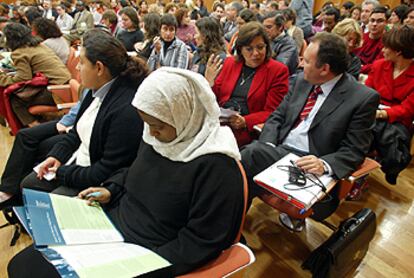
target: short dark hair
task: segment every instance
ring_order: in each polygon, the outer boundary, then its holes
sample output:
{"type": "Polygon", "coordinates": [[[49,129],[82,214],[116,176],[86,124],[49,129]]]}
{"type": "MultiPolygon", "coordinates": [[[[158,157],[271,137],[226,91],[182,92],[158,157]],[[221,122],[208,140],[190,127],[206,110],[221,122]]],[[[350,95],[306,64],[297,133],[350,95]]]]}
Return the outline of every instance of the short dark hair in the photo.
{"type": "Polygon", "coordinates": [[[113,10],[106,10],[102,15],[102,19],[106,19],[108,20],[110,24],[112,24],[116,25],[118,22],[118,18],[116,14],[113,10]]]}
{"type": "Polygon", "coordinates": [[[297,24],[296,23],[296,19],[297,15],[296,16],[296,11],[290,8],[286,8],[288,9],[284,9],[282,12],[285,17],[286,22],[287,21],[291,20],[293,25],[297,24]]]}
{"type": "Polygon", "coordinates": [[[176,29],[178,25],[176,18],[173,15],[169,14],[164,14],[161,18],[160,27],[160,29],[162,25],[170,26],[174,26],[176,29]]]}
{"type": "Polygon", "coordinates": [[[30,7],[26,10],[25,15],[27,19],[30,26],[35,19],[43,16],[43,12],[37,7],[34,6],[30,7]]]}
{"type": "Polygon", "coordinates": [[[270,19],[268,18],[273,18],[274,20],[275,25],[278,27],[284,26],[286,19],[283,13],[284,12],[278,11],[272,11],[267,13],[266,13],[263,18],[263,20],[270,19]]]}
{"type": "Polygon", "coordinates": [[[338,9],[334,7],[327,7],[325,10],[325,15],[331,16],[333,15],[336,23],[337,22],[338,22],[340,17],[340,13],[338,9]]]}
{"type": "Polygon", "coordinates": [[[400,52],[404,59],[414,59],[414,27],[407,25],[402,26],[393,28],[389,31],[385,33],[382,39],[383,45],[386,47],[398,52],[400,52]]]}
{"type": "Polygon", "coordinates": [[[230,3],[228,7],[228,9],[233,9],[237,11],[237,16],[243,8],[244,8],[242,4],[241,3],[237,1],[234,1],[230,3]]]}
{"type": "Polygon", "coordinates": [[[6,38],[6,46],[13,51],[21,47],[26,46],[33,47],[38,45],[42,41],[40,38],[32,36],[32,30],[28,27],[22,24],[18,23],[11,22],[5,26],[3,31],[6,38]]]}
{"type": "Polygon", "coordinates": [[[255,15],[251,9],[245,8],[240,12],[238,16],[242,19],[247,23],[253,21],[257,21],[257,19],[255,15]]]}
{"type": "Polygon", "coordinates": [[[222,3],[218,2],[214,2],[212,10],[215,11],[217,8],[218,7],[222,8],[224,11],[225,7],[222,3]]]}
{"type": "Polygon", "coordinates": [[[403,23],[408,14],[409,7],[406,5],[400,5],[394,8],[393,8],[391,12],[393,12],[398,16],[400,23],[403,23]]]}
{"type": "Polygon", "coordinates": [[[371,15],[370,16],[376,13],[381,13],[385,15],[387,14],[387,9],[383,6],[378,6],[376,7],[375,7],[371,13],[371,15]]]}
{"type": "Polygon", "coordinates": [[[84,34],[83,38],[82,49],[84,49],[86,58],[93,64],[95,64],[99,61],[107,68],[113,77],[119,76],[119,79],[126,79],[130,82],[121,81],[124,83],[133,86],[137,86],[148,74],[148,69],[145,63],[140,59],[136,57],[129,57],[127,53],[126,49],[122,43],[106,32],[99,29],[91,29],[84,34]]]}
{"type": "Polygon", "coordinates": [[[343,3],[342,6],[343,7],[347,10],[350,10],[353,6],[354,8],[355,3],[351,1],[347,1],[343,3]]]}
{"type": "Polygon", "coordinates": [[[330,67],[330,71],[335,74],[340,74],[346,72],[349,64],[350,58],[347,50],[347,46],[344,39],[336,34],[325,32],[318,32],[311,40],[312,43],[318,43],[319,45],[317,56],[316,66],[319,67],[327,63],[330,67]]]}
{"type": "Polygon", "coordinates": [[[242,47],[247,46],[258,36],[262,37],[266,45],[266,56],[265,61],[268,61],[272,55],[272,51],[270,41],[264,28],[262,24],[258,22],[249,22],[241,27],[239,31],[235,46],[236,52],[236,57],[235,57],[237,61],[244,61],[244,57],[241,55],[241,51],[242,47]]]}
{"type": "Polygon", "coordinates": [[[133,24],[135,29],[140,29],[139,24],[139,20],[136,10],[131,7],[127,6],[127,7],[122,8],[119,13],[119,15],[123,15],[124,14],[131,20],[133,24]]]}
{"type": "Polygon", "coordinates": [[[38,36],[42,38],[44,40],[51,38],[58,38],[62,36],[62,33],[55,21],[41,17],[35,19],[32,24],[32,27],[38,36]]]}

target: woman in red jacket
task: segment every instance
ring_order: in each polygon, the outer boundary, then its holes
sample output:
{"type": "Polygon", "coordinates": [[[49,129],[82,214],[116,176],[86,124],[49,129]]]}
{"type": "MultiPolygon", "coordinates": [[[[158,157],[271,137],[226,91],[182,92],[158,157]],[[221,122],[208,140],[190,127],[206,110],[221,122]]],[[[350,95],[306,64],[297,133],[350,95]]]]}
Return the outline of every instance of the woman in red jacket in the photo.
{"type": "Polygon", "coordinates": [[[205,76],[212,86],[220,107],[231,109],[237,111],[238,113],[229,117],[227,120],[228,125],[232,128],[238,143],[239,147],[247,144],[252,141],[252,136],[253,126],[260,123],[264,123],[269,115],[276,109],[284,97],[288,90],[288,68],[281,63],[271,59],[271,51],[270,42],[261,24],[257,22],[250,22],[240,28],[238,38],[236,42],[236,50],[237,54],[233,57],[227,58],[222,66],[222,69],[215,80],[214,79],[221,67],[218,59],[211,58],[205,76]]]}
{"type": "Polygon", "coordinates": [[[395,184],[398,173],[407,166],[411,159],[409,154],[411,135],[409,131],[411,129],[414,116],[414,27],[407,26],[403,26],[399,28],[395,28],[384,34],[383,41],[384,48],[383,49],[384,58],[375,62],[366,82],[366,85],[376,90],[381,96],[381,103],[377,111],[377,119],[376,126],[374,130],[374,147],[380,154],[382,168],[386,174],[386,178],[389,183],[395,184]],[[402,153],[396,153],[394,148],[389,145],[398,143],[395,147],[402,153]]]}

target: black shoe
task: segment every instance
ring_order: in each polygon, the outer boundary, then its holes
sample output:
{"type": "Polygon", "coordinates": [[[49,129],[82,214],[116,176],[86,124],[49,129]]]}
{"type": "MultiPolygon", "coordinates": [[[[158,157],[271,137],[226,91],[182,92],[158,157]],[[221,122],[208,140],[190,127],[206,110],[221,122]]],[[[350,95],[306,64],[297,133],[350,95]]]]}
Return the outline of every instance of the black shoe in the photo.
{"type": "Polygon", "coordinates": [[[0,203],[0,210],[2,210],[9,207],[18,206],[22,206],[23,204],[23,203],[22,199],[21,194],[16,194],[9,199],[5,201],[0,203]]]}
{"type": "Polygon", "coordinates": [[[397,175],[395,174],[386,174],[385,177],[386,181],[390,184],[392,185],[396,185],[396,180],[397,182],[398,173],[397,175]]]}

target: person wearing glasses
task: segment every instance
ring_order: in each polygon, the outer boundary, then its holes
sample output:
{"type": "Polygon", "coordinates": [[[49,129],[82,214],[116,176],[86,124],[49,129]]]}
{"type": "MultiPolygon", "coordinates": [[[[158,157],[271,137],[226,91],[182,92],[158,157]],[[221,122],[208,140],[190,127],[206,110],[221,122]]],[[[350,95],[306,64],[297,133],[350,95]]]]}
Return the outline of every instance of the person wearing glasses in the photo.
{"type": "Polygon", "coordinates": [[[355,54],[360,58],[362,64],[361,73],[368,74],[371,68],[373,62],[379,59],[383,58],[382,51],[383,46],[382,41],[382,37],[385,31],[386,23],[387,25],[386,13],[387,11],[385,7],[381,6],[374,8],[370,16],[368,26],[369,32],[363,35],[363,43],[361,47],[355,50],[355,54]]]}
{"type": "Polygon", "coordinates": [[[238,38],[235,45],[236,53],[235,57],[228,57],[222,65],[219,58],[213,56],[209,59],[205,75],[213,89],[220,107],[236,110],[238,112],[228,118],[228,124],[232,129],[240,147],[251,142],[253,138],[252,135],[254,125],[265,122],[267,118],[278,106],[283,99],[288,90],[288,80],[289,72],[287,67],[283,64],[275,60],[271,59],[272,51],[269,39],[263,26],[257,22],[250,22],[240,27],[238,38]]]}

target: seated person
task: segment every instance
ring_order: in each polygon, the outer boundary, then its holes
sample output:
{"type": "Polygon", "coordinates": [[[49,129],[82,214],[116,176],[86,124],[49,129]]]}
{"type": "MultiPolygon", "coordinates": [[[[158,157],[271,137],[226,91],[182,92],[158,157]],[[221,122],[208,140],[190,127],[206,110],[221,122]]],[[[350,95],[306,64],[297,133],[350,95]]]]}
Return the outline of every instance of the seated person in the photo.
{"type": "Polygon", "coordinates": [[[154,47],[148,60],[148,65],[150,70],[154,70],[162,66],[166,66],[179,68],[186,69],[188,68],[189,60],[189,56],[187,48],[184,42],[177,38],[176,38],[175,34],[177,26],[177,22],[175,17],[170,14],[166,14],[161,17],[160,30],[160,37],[156,38],[153,43],[154,47]]]}
{"type": "Polygon", "coordinates": [[[194,38],[195,34],[196,33],[194,24],[191,20],[189,14],[189,9],[185,7],[181,7],[179,8],[178,8],[174,15],[176,18],[178,25],[176,32],[176,37],[178,38],[185,43],[185,44],[193,49],[194,47],[195,42],[194,38]]]}
{"type": "Polygon", "coordinates": [[[156,13],[149,13],[144,15],[143,19],[144,41],[139,43],[135,44],[135,49],[140,57],[147,61],[151,54],[152,50],[154,47],[154,40],[159,40],[160,24],[160,15],[156,13]]]}
{"type": "Polygon", "coordinates": [[[228,57],[222,66],[218,60],[209,59],[209,63],[205,76],[212,87],[220,107],[231,109],[239,113],[228,118],[228,124],[232,128],[240,147],[251,142],[253,138],[253,126],[257,124],[265,122],[267,118],[278,106],[283,99],[288,90],[288,70],[286,66],[279,62],[271,59],[271,53],[270,42],[262,25],[257,22],[249,22],[239,30],[239,36],[236,42],[237,55],[233,57],[228,57]]]}
{"type": "Polygon", "coordinates": [[[414,26],[414,7],[412,7],[408,9],[406,17],[404,21],[404,24],[411,25],[409,26],[414,26]]]}
{"type": "Polygon", "coordinates": [[[226,15],[226,19],[223,28],[224,39],[228,42],[229,42],[234,34],[238,31],[237,24],[237,18],[242,9],[244,8],[241,3],[237,1],[234,1],[227,5],[226,6],[226,12],[225,10],[226,15]]]}
{"type": "Polygon", "coordinates": [[[55,191],[58,187],[58,193],[69,195],[75,195],[81,190],[91,186],[100,184],[115,172],[121,168],[130,166],[135,158],[140,141],[136,139],[142,134],[143,123],[130,103],[139,85],[147,74],[147,69],[144,63],[136,58],[129,57],[122,43],[106,32],[98,29],[94,29],[85,33],[80,55],[80,72],[82,85],[92,91],[86,95],[80,108],[74,128],[57,143],[48,154],[48,158],[40,164],[40,168],[37,175],[34,171],[22,181],[20,186],[45,191],[55,191]],[[42,177],[48,172],[56,172],[56,179],[48,181],[42,177]],[[66,164],[76,151],[76,158],[73,163],[66,164]]]}
{"type": "MultiPolygon", "coordinates": [[[[241,10],[238,15],[236,20],[237,24],[237,30],[241,30],[239,29],[248,22],[257,21],[257,19],[254,13],[250,9],[246,8],[242,10],[241,10]]],[[[238,36],[238,31],[236,31],[231,38],[230,42],[227,45],[227,53],[229,53],[229,55],[233,55],[237,53],[236,52],[235,46],[238,36]]]]}
{"type": "MultiPolygon", "coordinates": [[[[61,85],[67,83],[71,78],[70,73],[62,62],[50,48],[41,44],[41,39],[33,36],[30,28],[19,23],[8,23],[4,29],[7,47],[11,49],[12,53],[11,55],[16,71],[15,75],[9,75],[4,72],[0,72],[0,86],[5,87],[19,82],[32,80],[34,75],[39,72],[44,74],[48,79],[49,84],[56,85],[61,85]]],[[[27,111],[29,107],[35,105],[56,105],[51,93],[47,90],[43,90],[32,96],[25,98],[21,98],[16,95],[12,94],[10,98],[12,109],[23,126],[33,126],[39,124],[38,119],[27,111]]]]}
{"type": "MultiPolygon", "coordinates": [[[[345,178],[354,171],[363,162],[372,142],[372,130],[375,120],[375,111],[379,102],[379,96],[375,91],[360,84],[351,76],[346,73],[348,57],[345,41],[333,33],[322,32],[315,35],[304,54],[304,72],[299,75],[281,104],[269,117],[258,140],[247,146],[242,151],[242,161],[249,181],[251,197],[264,192],[252,181],[253,177],[289,153],[293,153],[303,157],[296,161],[296,165],[306,172],[317,175],[328,174],[337,179],[345,178]]],[[[334,212],[340,200],[331,192],[332,197],[330,202],[317,203],[313,207],[314,213],[312,217],[318,220],[322,220],[334,212]]],[[[303,222],[287,218],[286,214],[281,214],[281,222],[293,230],[300,232],[303,222]]]]}
{"type": "Polygon", "coordinates": [[[41,17],[34,20],[32,24],[32,32],[36,35],[43,39],[42,43],[54,51],[56,55],[60,58],[63,63],[66,64],[70,53],[70,47],[68,41],[64,38],[62,33],[56,23],[52,20],[41,17]]]}
{"type": "Polygon", "coordinates": [[[1,177],[0,190],[0,210],[7,207],[17,205],[21,205],[20,186],[21,181],[31,172],[36,163],[40,163],[45,159],[47,154],[55,144],[61,140],[74,124],[80,107],[80,100],[76,105],[71,108],[68,114],[64,115],[61,120],[44,123],[30,128],[26,128],[19,130],[14,141],[12,150],[7,161],[4,171],[1,177]]]}
{"type": "Polygon", "coordinates": [[[387,32],[382,39],[384,46],[383,50],[384,58],[375,62],[365,84],[374,89],[380,94],[380,105],[377,111],[377,117],[376,125],[374,129],[374,141],[373,148],[378,151],[382,169],[386,174],[386,179],[390,184],[395,184],[398,175],[411,161],[410,151],[411,137],[410,131],[414,117],[414,27],[405,25],[399,28],[394,28],[387,32]]]}
{"type": "MultiPolygon", "coordinates": [[[[219,111],[214,95],[203,77],[190,71],[170,68],[161,68],[149,76],[141,85],[133,102],[145,123],[143,138],[136,160],[129,169],[119,173],[104,183],[102,187],[91,187],[81,192],[78,197],[83,198],[91,192],[101,192],[101,196],[95,200],[103,204],[110,218],[124,237],[126,242],[139,244],[152,250],[173,264],[173,276],[185,274],[217,257],[221,251],[231,246],[239,232],[243,211],[243,180],[237,162],[240,156],[235,139],[228,127],[221,127],[219,121],[219,111]]],[[[29,247],[13,258],[8,267],[9,277],[59,277],[55,269],[33,247],[29,247]],[[24,267],[28,262],[32,263],[30,268],[24,267]]]]}
{"type": "Polygon", "coordinates": [[[346,39],[348,48],[348,52],[350,56],[350,62],[348,67],[347,72],[351,75],[357,80],[359,80],[359,76],[361,68],[361,62],[359,58],[353,51],[361,44],[362,36],[362,30],[358,22],[350,18],[346,18],[340,22],[336,25],[332,32],[340,36],[341,37],[346,39]]]}
{"type": "Polygon", "coordinates": [[[139,21],[137,13],[132,7],[125,7],[118,13],[121,17],[121,22],[123,30],[121,30],[117,33],[116,38],[120,40],[128,51],[134,51],[134,46],[135,44],[144,40],[144,35],[139,26],[139,21]]]}
{"type": "Polygon", "coordinates": [[[197,47],[196,51],[194,53],[192,60],[191,70],[199,73],[203,75],[205,74],[208,59],[213,55],[218,56],[222,62],[226,59],[225,45],[224,40],[220,34],[221,34],[219,22],[215,19],[210,17],[206,17],[199,19],[196,23],[196,30],[195,39],[197,47]]]}
{"type": "Polygon", "coordinates": [[[363,38],[363,42],[362,46],[354,51],[354,52],[360,59],[362,63],[361,73],[368,74],[371,68],[373,62],[379,59],[383,58],[382,51],[383,46],[382,43],[382,37],[385,31],[386,23],[386,9],[383,7],[376,7],[372,12],[369,18],[368,28],[369,32],[364,34],[363,38]]]}
{"type": "Polygon", "coordinates": [[[272,12],[265,15],[264,18],[263,24],[267,34],[271,42],[271,46],[273,53],[273,59],[274,59],[286,65],[289,69],[289,76],[295,73],[298,66],[299,60],[297,45],[292,37],[288,35],[285,31],[285,19],[284,15],[280,12],[272,12]]]}

